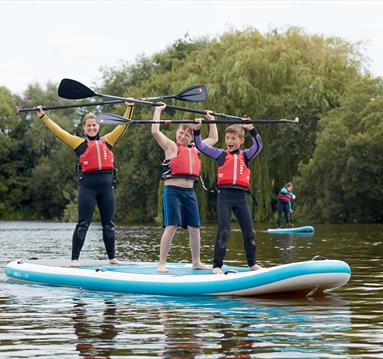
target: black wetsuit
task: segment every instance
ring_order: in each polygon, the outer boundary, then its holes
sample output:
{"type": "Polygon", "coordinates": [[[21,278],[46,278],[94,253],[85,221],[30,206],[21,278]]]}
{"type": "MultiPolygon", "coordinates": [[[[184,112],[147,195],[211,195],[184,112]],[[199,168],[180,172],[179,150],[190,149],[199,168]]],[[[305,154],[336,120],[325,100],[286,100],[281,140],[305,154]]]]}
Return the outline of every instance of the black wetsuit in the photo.
{"type": "MultiPolygon", "coordinates": [[[[79,259],[80,253],[84,243],[87,231],[91,222],[93,213],[96,205],[99,209],[103,231],[103,238],[109,259],[115,258],[115,231],[114,226],[115,204],[114,179],[114,174],[112,170],[99,170],[92,172],[80,173],[78,185],[78,222],[74,231],[72,241],[72,260],[79,259]]],[[[61,140],[70,148],[75,151],[78,158],[85,152],[88,146],[88,141],[100,140],[100,135],[98,134],[94,137],[88,137],[84,138],[71,134],[63,129],[48,117],[46,114],[40,117],[43,123],[61,140]]],[[[104,141],[109,150],[111,150],[120,137],[125,133],[128,125],[120,125],[115,127],[112,131],[102,136],[104,141]]],[[[131,118],[133,111],[133,107],[129,104],[124,115],[125,118],[131,118]]]]}
{"type": "MultiPolygon", "coordinates": [[[[103,230],[103,239],[109,260],[115,258],[115,226],[114,222],[115,206],[114,175],[112,171],[96,171],[94,172],[81,172],[78,183],[78,221],[72,239],[72,260],[79,259],[80,253],[83,246],[88,229],[89,228],[96,205],[98,206],[103,230]]],[[[87,145],[87,140],[74,151],[78,157],[85,152],[87,145]]],[[[100,140],[99,134],[95,137],[88,137],[88,140],[100,140]]]]}
{"type": "MultiPolygon", "coordinates": [[[[219,187],[217,202],[217,213],[218,227],[214,251],[213,268],[222,267],[227,248],[228,243],[230,236],[230,229],[231,213],[233,212],[237,219],[241,229],[248,266],[253,266],[256,262],[256,238],[252,223],[251,213],[246,201],[247,189],[229,185],[219,187]]],[[[225,150],[215,148],[204,143],[201,138],[199,129],[194,134],[195,143],[198,150],[202,153],[214,159],[218,166],[222,166],[227,155],[225,150]]],[[[257,156],[262,149],[262,140],[254,128],[249,132],[252,136],[253,144],[250,148],[244,150],[244,155],[245,163],[247,167],[250,160],[257,156]]],[[[230,152],[233,154],[240,154],[240,149],[230,152]]]]}
{"type": "Polygon", "coordinates": [[[281,220],[282,214],[284,214],[285,220],[287,227],[290,223],[290,219],[289,214],[290,213],[289,204],[288,202],[285,202],[279,199],[278,198],[277,205],[278,212],[277,225],[278,229],[281,225],[281,220]]]}
{"type": "Polygon", "coordinates": [[[226,188],[221,187],[219,190],[217,201],[217,213],[218,225],[217,236],[214,249],[214,253],[213,268],[217,267],[221,268],[223,264],[223,260],[225,256],[230,235],[230,231],[231,213],[233,212],[237,219],[241,229],[248,266],[252,266],[256,263],[255,259],[256,253],[256,240],[255,233],[253,229],[250,211],[246,201],[246,191],[238,189],[226,188]]]}

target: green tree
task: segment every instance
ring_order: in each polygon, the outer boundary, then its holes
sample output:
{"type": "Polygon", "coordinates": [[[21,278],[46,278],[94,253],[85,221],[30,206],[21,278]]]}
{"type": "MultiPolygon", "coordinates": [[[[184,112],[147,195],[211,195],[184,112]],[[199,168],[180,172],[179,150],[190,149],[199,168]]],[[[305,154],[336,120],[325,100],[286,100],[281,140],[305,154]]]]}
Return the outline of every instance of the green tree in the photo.
{"type": "MultiPolygon", "coordinates": [[[[299,29],[293,28],[283,33],[273,32],[263,35],[252,29],[241,32],[236,31],[225,34],[221,38],[200,42],[196,41],[196,45],[187,47],[188,51],[177,57],[176,45],[152,57],[153,68],[141,59],[140,64],[145,63],[147,68],[151,68],[150,77],[139,76],[134,71],[134,78],[143,80],[131,85],[129,95],[139,97],[143,95],[148,96],[153,94],[174,93],[186,86],[202,82],[208,87],[209,98],[203,106],[221,112],[239,115],[248,114],[255,118],[279,118],[300,116],[302,123],[298,126],[267,126],[257,128],[263,137],[264,147],[260,157],[250,165],[256,174],[252,189],[256,194],[259,206],[257,213],[258,220],[265,221],[272,216],[271,200],[278,188],[297,173],[299,163],[309,161],[315,148],[318,119],[330,110],[339,106],[339,99],[349,86],[362,77],[361,73],[362,59],[356,47],[338,38],[327,38],[315,35],[309,36],[299,29]]],[[[145,182],[147,196],[137,205],[143,208],[134,210],[146,213],[152,202],[144,199],[156,196],[158,187],[154,182],[158,180],[160,171],[158,163],[145,163],[154,175],[149,179],[136,178],[122,179],[128,188],[142,188],[141,184],[145,182]]],[[[136,129],[134,133],[134,148],[139,147],[141,152],[154,151],[149,131],[144,129],[136,129]]],[[[197,190],[200,203],[207,203],[201,210],[204,219],[214,218],[214,201],[208,193],[197,190]]],[[[202,158],[202,175],[210,185],[215,181],[215,163],[209,159],[202,158]]],[[[147,118],[152,116],[152,111],[137,106],[135,118],[147,118]]],[[[128,158],[121,156],[129,169],[135,166],[135,155],[128,158]]],[[[133,144],[130,134],[124,140],[128,148],[133,144]]],[[[189,114],[177,114],[177,118],[194,118],[189,114]]],[[[133,215],[132,211],[120,209],[120,211],[133,215]]],[[[221,138],[223,137],[224,125],[220,129],[221,138]]],[[[121,78],[121,68],[115,70],[121,78]]],[[[129,73],[124,78],[132,79],[129,73]]]]}
{"type": "Polygon", "coordinates": [[[320,130],[318,134],[316,147],[312,159],[307,163],[302,163],[300,167],[300,175],[295,179],[302,196],[302,204],[298,212],[302,217],[319,222],[341,223],[364,222],[381,222],[383,218],[382,181],[381,182],[383,146],[383,125],[381,120],[383,115],[383,84],[381,79],[366,79],[361,80],[348,90],[340,100],[340,107],[330,112],[320,120],[320,130]]]}
{"type": "MultiPolygon", "coordinates": [[[[309,35],[297,28],[290,28],[283,32],[276,30],[263,34],[251,28],[244,31],[232,31],[212,39],[204,38],[193,40],[186,36],[164,50],[149,57],[141,56],[133,63],[125,63],[101,70],[102,81],[97,88],[100,92],[137,98],[176,93],[185,87],[200,83],[206,85],[209,99],[203,104],[187,104],[195,108],[203,108],[241,116],[246,114],[254,118],[301,118],[298,126],[282,125],[258,126],[264,145],[263,153],[250,165],[253,173],[252,190],[258,200],[257,221],[270,221],[274,215],[271,204],[278,190],[284,183],[293,179],[299,200],[296,211],[300,218],[328,222],[381,221],[382,206],[380,193],[382,186],[378,176],[382,171],[378,157],[382,151],[381,104],[381,80],[372,78],[364,68],[365,61],[357,45],[336,37],[309,35]]],[[[12,112],[16,101],[26,106],[66,103],[57,97],[55,84],[48,84],[45,89],[36,84],[30,86],[20,100],[4,88],[0,88],[1,111],[0,124],[1,155],[0,174],[0,218],[19,216],[29,218],[73,218],[76,194],[75,156],[65,145],[55,138],[33,114],[18,117],[12,112]]],[[[160,180],[163,152],[151,136],[149,126],[131,126],[114,148],[118,167],[117,208],[117,219],[122,222],[148,222],[160,217],[162,185],[160,180]]],[[[51,118],[71,133],[82,135],[80,120],[88,109],[51,112],[51,118]]],[[[215,219],[215,196],[198,185],[196,189],[203,221],[215,219]]],[[[202,157],[202,179],[211,188],[216,178],[216,165],[210,158],[202,157]]],[[[138,119],[151,119],[154,112],[151,107],[136,105],[133,118],[138,119]]],[[[195,115],[167,110],[162,118],[193,119],[195,115]]],[[[94,111],[112,112],[122,115],[126,105],[121,105],[98,107],[94,111]]],[[[226,125],[219,127],[220,139],[219,147],[224,147],[223,135],[226,125]]],[[[174,139],[175,127],[164,128],[164,133],[174,139]]],[[[201,129],[204,138],[207,134],[207,126],[201,129]]],[[[106,126],[101,132],[110,131],[106,126]]]]}

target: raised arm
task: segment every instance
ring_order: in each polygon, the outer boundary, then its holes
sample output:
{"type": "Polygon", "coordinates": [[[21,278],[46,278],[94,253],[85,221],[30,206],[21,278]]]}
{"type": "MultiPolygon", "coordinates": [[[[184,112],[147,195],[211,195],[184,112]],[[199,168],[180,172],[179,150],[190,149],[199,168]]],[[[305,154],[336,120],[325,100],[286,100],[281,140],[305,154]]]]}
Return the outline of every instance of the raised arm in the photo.
{"type": "MultiPolygon", "coordinates": [[[[261,151],[263,147],[263,144],[260,136],[257,132],[252,124],[244,124],[243,127],[249,131],[252,137],[253,145],[249,148],[244,150],[244,155],[246,160],[249,161],[258,155],[261,151]]],[[[244,120],[248,120],[250,118],[244,118],[244,120]]]]}
{"type": "MultiPolygon", "coordinates": [[[[153,136],[158,144],[165,152],[165,157],[167,158],[173,154],[176,155],[178,150],[176,143],[170,139],[160,131],[160,125],[155,123],[151,125],[151,132],[153,136]]],[[[163,103],[161,106],[156,106],[154,111],[153,120],[153,121],[160,120],[162,111],[166,108],[166,104],[163,103]]]]}
{"type": "MultiPolygon", "coordinates": [[[[208,137],[203,140],[204,143],[208,145],[213,146],[218,142],[218,130],[216,124],[209,124],[209,133],[208,137]]],[[[211,111],[208,111],[207,109],[205,117],[209,120],[214,120],[214,116],[212,114],[211,116],[211,111]]]]}
{"type": "Polygon", "coordinates": [[[63,129],[48,117],[44,112],[41,106],[37,106],[36,109],[36,114],[49,129],[54,133],[56,137],[63,141],[67,146],[74,150],[82,143],[84,142],[84,139],[80,137],[71,134],[63,129]]]}
{"type": "Polygon", "coordinates": [[[195,145],[198,150],[199,151],[205,155],[216,160],[223,152],[224,154],[224,150],[215,148],[216,147],[211,146],[202,140],[200,132],[200,126],[196,125],[194,128],[194,139],[195,145]]]}
{"type": "MultiPolygon", "coordinates": [[[[104,136],[103,136],[105,140],[109,145],[114,146],[115,144],[118,140],[126,131],[128,127],[128,123],[124,125],[119,125],[109,133],[104,136]]],[[[123,117],[130,120],[133,114],[134,104],[128,102],[126,110],[123,116],[123,117]]]]}

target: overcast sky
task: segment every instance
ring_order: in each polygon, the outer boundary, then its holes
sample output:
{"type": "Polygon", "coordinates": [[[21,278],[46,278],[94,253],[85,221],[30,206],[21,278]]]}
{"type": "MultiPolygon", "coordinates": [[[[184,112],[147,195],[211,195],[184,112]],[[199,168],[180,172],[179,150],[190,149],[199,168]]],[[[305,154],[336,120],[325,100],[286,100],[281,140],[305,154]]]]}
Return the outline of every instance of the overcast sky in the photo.
{"type": "Polygon", "coordinates": [[[115,66],[126,60],[133,63],[139,54],[150,55],[165,48],[188,33],[192,39],[205,35],[215,37],[231,29],[243,29],[247,26],[251,26],[264,33],[276,28],[286,28],[290,26],[300,26],[307,32],[341,37],[352,42],[363,41],[363,53],[370,59],[369,68],[373,74],[379,76],[383,76],[383,1],[377,1],[228,1],[184,1],[180,0],[156,1],[83,1],[0,1],[0,31],[1,35],[0,84],[17,93],[22,93],[30,83],[37,82],[44,84],[49,80],[57,83],[64,77],[72,78],[89,85],[99,82],[100,66],[115,66]]]}

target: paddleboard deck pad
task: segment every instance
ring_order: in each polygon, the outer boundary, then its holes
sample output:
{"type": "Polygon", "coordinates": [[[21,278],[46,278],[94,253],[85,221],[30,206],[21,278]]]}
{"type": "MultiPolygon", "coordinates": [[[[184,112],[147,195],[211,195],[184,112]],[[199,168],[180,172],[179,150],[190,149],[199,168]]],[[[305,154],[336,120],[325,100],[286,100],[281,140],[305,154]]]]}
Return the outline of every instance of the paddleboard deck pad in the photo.
{"type": "Polygon", "coordinates": [[[22,260],[10,262],[5,269],[6,280],[12,282],[74,287],[111,292],[182,296],[201,295],[266,296],[284,293],[284,294],[315,295],[343,286],[350,280],[351,270],[348,264],[339,260],[325,260],[305,261],[275,266],[254,271],[249,271],[247,267],[239,267],[225,266],[221,268],[225,274],[221,275],[213,274],[211,270],[193,270],[192,265],[187,263],[168,263],[167,267],[169,271],[165,273],[157,273],[157,262],[127,262],[122,265],[110,265],[105,261],[81,260],[82,267],[70,267],[57,260],[22,260]]]}

